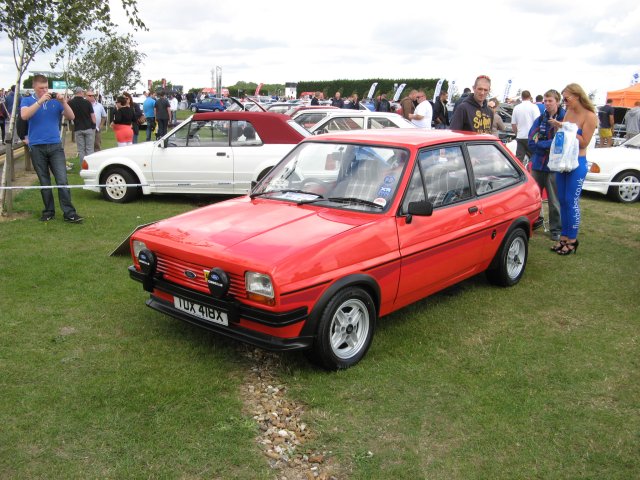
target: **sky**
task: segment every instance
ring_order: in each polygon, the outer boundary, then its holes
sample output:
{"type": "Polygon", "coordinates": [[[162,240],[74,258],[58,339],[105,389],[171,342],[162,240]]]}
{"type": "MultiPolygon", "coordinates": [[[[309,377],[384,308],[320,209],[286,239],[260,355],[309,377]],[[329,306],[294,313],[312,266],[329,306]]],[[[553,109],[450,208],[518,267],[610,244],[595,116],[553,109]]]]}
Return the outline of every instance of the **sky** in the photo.
{"type": "MultiPolygon", "coordinates": [[[[354,0],[350,2],[326,0],[319,3],[245,0],[241,2],[138,0],[139,13],[150,31],[133,33],[139,49],[147,55],[139,68],[144,82],[163,78],[186,89],[212,86],[212,70],[221,67],[223,87],[239,81],[273,83],[343,79],[443,78],[454,82],[459,91],[471,86],[478,75],[489,75],[492,80],[492,94],[501,98],[511,79],[510,97],[520,89],[529,89],[534,96],[552,88],[560,90],[572,82],[579,83],[587,93],[595,92],[597,102],[604,101],[607,91],[621,89],[630,85],[632,75],[640,71],[640,3],[636,0],[583,1],[519,0],[454,0],[432,4],[422,1],[406,0],[398,4],[354,0]]],[[[16,74],[11,43],[4,34],[0,34],[0,86],[6,88],[15,83],[16,74]]],[[[121,26],[121,34],[130,31],[118,0],[110,0],[114,20],[121,26]]],[[[51,51],[36,57],[29,70],[50,70],[51,51]]]]}

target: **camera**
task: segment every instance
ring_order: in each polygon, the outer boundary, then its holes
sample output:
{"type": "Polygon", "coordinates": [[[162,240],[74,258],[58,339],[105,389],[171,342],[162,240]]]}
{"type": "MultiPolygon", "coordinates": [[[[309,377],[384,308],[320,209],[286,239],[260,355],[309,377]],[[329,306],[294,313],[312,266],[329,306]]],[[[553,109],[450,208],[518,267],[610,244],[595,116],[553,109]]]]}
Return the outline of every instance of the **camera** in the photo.
{"type": "Polygon", "coordinates": [[[51,98],[52,100],[57,98],[57,93],[55,92],[49,92],[50,96],[50,100],[51,98]]]}

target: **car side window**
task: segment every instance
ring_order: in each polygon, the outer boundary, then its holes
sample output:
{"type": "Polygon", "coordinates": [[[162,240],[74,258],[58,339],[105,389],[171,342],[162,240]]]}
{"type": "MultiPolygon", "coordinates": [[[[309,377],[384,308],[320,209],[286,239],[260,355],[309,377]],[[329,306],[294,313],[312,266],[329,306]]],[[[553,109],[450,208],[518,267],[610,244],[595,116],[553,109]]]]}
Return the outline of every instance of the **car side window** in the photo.
{"type": "Polygon", "coordinates": [[[346,117],[342,118],[335,118],[328,121],[322,129],[329,132],[336,131],[353,130],[364,129],[364,119],[360,117],[350,118],[352,117],[346,117]]]}
{"type": "Polygon", "coordinates": [[[468,150],[474,178],[475,182],[475,190],[478,195],[486,194],[515,184],[521,181],[522,175],[509,159],[497,146],[487,144],[468,145],[468,150]]]}
{"type": "Polygon", "coordinates": [[[231,140],[231,146],[251,146],[262,145],[262,141],[259,136],[254,126],[249,122],[244,121],[240,122],[233,121],[231,128],[232,133],[231,140]]]}
{"type": "Polygon", "coordinates": [[[188,126],[188,131],[186,125],[175,134],[180,134],[183,130],[187,130],[186,146],[191,147],[215,147],[228,146],[228,139],[229,121],[192,121],[188,126]]]}
{"type": "Polygon", "coordinates": [[[435,208],[467,199],[471,197],[470,183],[463,152],[460,146],[447,147],[424,150],[419,153],[418,158],[424,177],[428,198],[435,208]]]}
{"type": "Polygon", "coordinates": [[[368,118],[368,128],[371,129],[393,128],[397,128],[399,127],[388,118],[368,118]]]}
{"type": "Polygon", "coordinates": [[[405,196],[403,200],[402,207],[402,212],[406,213],[408,210],[409,203],[413,202],[424,201],[425,199],[425,191],[420,170],[417,166],[414,170],[407,188],[405,196]]]}

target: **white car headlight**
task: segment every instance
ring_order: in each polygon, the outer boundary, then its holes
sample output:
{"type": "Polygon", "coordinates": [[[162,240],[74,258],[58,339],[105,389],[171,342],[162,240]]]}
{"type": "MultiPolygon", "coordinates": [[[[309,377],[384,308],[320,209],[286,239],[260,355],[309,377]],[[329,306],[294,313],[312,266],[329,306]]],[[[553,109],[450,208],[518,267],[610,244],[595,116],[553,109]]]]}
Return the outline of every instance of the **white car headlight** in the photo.
{"type": "Polygon", "coordinates": [[[251,271],[245,273],[245,285],[248,296],[252,300],[271,305],[274,303],[274,291],[272,281],[269,275],[251,271]]]}
{"type": "Polygon", "coordinates": [[[137,259],[140,252],[140,251],[147,248],[146,244],[143,242],[138,240],[134,240],[132,245],[133,249],[133,256],[137,259]]]}

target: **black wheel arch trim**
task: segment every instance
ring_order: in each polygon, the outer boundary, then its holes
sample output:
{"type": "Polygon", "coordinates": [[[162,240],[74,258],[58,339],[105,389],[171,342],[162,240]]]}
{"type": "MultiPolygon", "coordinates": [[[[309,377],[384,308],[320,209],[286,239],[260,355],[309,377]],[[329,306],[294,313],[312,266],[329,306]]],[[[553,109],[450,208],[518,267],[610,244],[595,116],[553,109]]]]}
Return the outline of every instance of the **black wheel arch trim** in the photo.
{"type": "Polygon", "coordinates": [[[526,216],[520,216],[522,217],[515,218],[507,230],[501,243],[498,249],[487,270],[492,270],[490,269],[496,268],[496,264],[499,260],[499,256],[502,250],[504,243],[514,229],[522,229],[529,240],[531,233],[531,224],[526,216]]]}
{"type": "Polygon", "coordinates": [[[301,332],[301,336],[316,336],[318,323],[325,308],[333,296],[339,291],[348,287],[364,287],[372,297],[374,304],[375,311],[377,316],[380,308],[381,294],[380,287],[376,281],[372,276],[365,274],[359,273],[343,277],[337,280],[326,289],[315,304],[301,332]]]}

